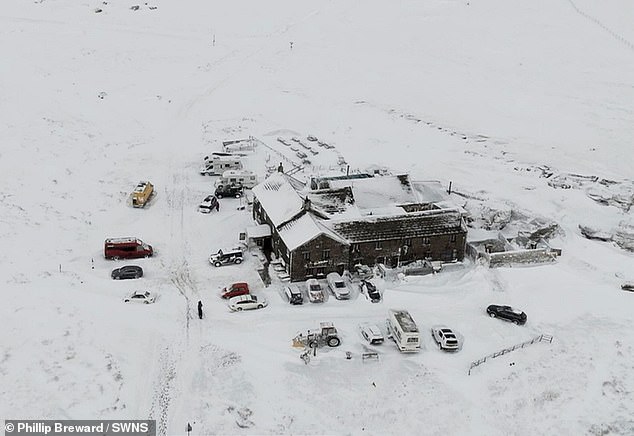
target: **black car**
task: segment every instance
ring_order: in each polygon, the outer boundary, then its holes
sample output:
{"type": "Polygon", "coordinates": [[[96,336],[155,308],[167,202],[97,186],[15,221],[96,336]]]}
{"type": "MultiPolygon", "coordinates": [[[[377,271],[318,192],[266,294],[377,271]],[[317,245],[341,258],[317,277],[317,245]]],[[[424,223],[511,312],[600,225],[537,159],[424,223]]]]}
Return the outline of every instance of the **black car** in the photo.
{"type": "Polygon", "coordinates": [[[233,184],[229,185],[220,185],[216,188],[215,195],[217,198],[230,197],[240,198],[243,194],[243,186],[240,184],[233,184]]]}
{"type": "Polygon", "coordinates": [[[381,301],[381,295],[375,285],[371,282],[366,280],[362,280],[360,284],[360,290],[366,297],[369,300],[373,303],[377,303],[381,301]]]}
{"type": "Polygon", "coordinates": [[[510,306],[491,305],[487,307],[487,313],[490,317],[495,318],[499,318],[508,321],[512,322],[518,325],[522,325],[526,323],[527,317],[525,313],[510,306]]]}
{"type": "Polygon", "coordinates": [[[128,265],[120,268],[114,269],[111,274],[112,279],[118,280],[123,279],[135,279],[139,278],[143,276],[143,270],[140,266],[128,265]]]}

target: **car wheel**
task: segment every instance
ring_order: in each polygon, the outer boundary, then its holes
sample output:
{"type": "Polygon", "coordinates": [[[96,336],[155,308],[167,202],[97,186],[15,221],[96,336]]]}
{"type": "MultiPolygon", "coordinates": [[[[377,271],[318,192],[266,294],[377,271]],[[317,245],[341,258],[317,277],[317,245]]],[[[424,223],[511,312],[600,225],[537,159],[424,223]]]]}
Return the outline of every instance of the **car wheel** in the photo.
{"type": "Polygon", "coordinates": [[[518,320],[514,320],[513,322],[515,325],[519,325],[519,321],[518,320]]]}
{"type": "Polygon", "coordinates": [[[262,306],[261,304],[257,306],[258,309],[262,309],[263,308],[263,304],[262,306]]]}
{"type": "Polygon", "coordinates": [[[492,312],[490,313],[489,314],[489,315],[491,318],[495,318],[496,316],[496,314],[492,312]]]}
{"type": "Polygon", "coordinates": [[[129,299],[125,299],[127,300],[125,300],[123,301],[127,303],[131,301],[129,299]]]}
{"type": "Polygon", "coordinates": [[[116,276],[112,278],[115,280],[119,280],[120,278],[120,276],[116,276]]]}
{"type": "Polygon", "coordinates": [[[119,259],[119,257],[117,256],[115,256],[111,258],[115,261],[118,261],[119,259]]]}
{"type": "Polygon", "coordinates": [[[219,199],[223,198],[223,194],[219,193],[218,194],[217,192],[216,197],[219,199]]]}
{"type": "Polygon", "coordinates": [[[329,347],[336,347],[340,345],[340,339],[336,337],[333,337],[329,339],[328,342],[329,347]]]}
{"type": "Polygon", "coordinates": [[[317,348],[318,344],[316,341],[313,341],[308,344],[309,346],[309,348],[317,348]]]}
{"type": "Polygon", "coordinates": [[[214,265],[216,267],[220,267],[222,265],[221,262],[215,262],[214,265]]]}
{"type": "Polygon", "coordinates": [[[238,193],[234,196],[237,198],[241,198],[242,196],[242,194],[238,193]]]}
{"type": "Polygon", "coordinates": [[[235,310],[240,311],[244,310],[243,309],[242,307],[239,307],[235,310]]]}
{"type": "Polygon", "coordinates": [[[136,279],[137,279],[141,277],[142,276],[138,274],[133,277],[136,279]]]}
{"type": "Polygon", "coordinates": [[[240,264],[242,261],[242,259],[240,258],[236,258],[234,261],[235,264],[240,264]]]}
{"type": "Polygon", "coordinates": [[[144,304],[149,304],[150,302],[149,301],[145,301],[144,304]]]}

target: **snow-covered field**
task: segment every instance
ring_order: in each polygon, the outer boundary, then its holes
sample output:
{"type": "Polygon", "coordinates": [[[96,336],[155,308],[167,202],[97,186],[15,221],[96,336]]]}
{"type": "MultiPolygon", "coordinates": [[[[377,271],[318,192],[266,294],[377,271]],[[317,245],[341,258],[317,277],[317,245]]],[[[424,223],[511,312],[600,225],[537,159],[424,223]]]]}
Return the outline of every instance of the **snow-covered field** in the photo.
{"type": "MultiPolygon", "coordinates": [[[[0,15],[0,163],[0,321],[0,419],[156,418],[159,434],[182,434],[189,421],[193,435],[226,434],[633,435],[634,431],[634,293],[621,292],[620,283],[634,280],[634,254],[612,244],[582,238],[579,223],[607,231],[634,226],[632,209],[600,204],[587,196],[589,190],[618,191],[627,198],[634,194],[634,10],[630,0],[544,0],[324,1],[156,1],[132,10],[133,1],[3,0],[0,15]],[[233,243],[251,220],[249,211],[237,210],[238,200],[224,198],[219,213],[199,214],[195,207],[212,189],[212,178],[197,175],[203,156],[220,148],[219,141],[254,136],[277,148],[275,137],[313,134],[337,147],[315,160],[317,172],[334,165],[341,154],[354,170],[376,164],[411,173],[414,179],[436,179],[484,202],[455,196],[455,201],[473,211],[484,205],[557,222],[564,232],[551,243],[564,251],[556,265],[490,270],[473,264],[456,271],[383,284],[384,302],[372,305],[363,298],[291,307],[281,298],[279,281],[265,289],[256,271],[259,261],[249,254],[242,265],[213,268],[206,259],[211,252],[233,243]],[[364,345],[356,325],[369,320],[382,325],[388,308],[407,308],[424,332],[424,349],[416,355],[401,355],[390,341],[378,347],[379,361],[361,361],[364,345]],[[157,256],[136,262],[146,270],[143,280],[114,282],[109,273],[119,263],[103,260],[104,238],[134,235],[153,245],[157,256]],[[320,321],[334,321],[343,337],[341,348],[323,349],[306,366],[290,341],[297,332],[317,327],[320,321]],[[244,279],[270,300],[269,308],[232,314],[217,294],[224,285],[244,279]],[[427,331],[433,324],[449,324],[466,338],[461,352],[450,354],[438,352],[427,331]],[[616,183],[559,189],[549,186],[538,166],[558,174],[596,176],[616,183]],[[524,327],[487,318],[484,309],[493,303],[517,305],[529,314],[524,327]],[[492,360],[468,373],[470,362],[543,333],[555,336],[552,344],[540,343],[492,360]],[[158,196],[145,210],[132,209],[127,202],[131,190],[142,178],[154,182],[158,196]],[[161,296],[154,305],[125,306],[121,297],[136,288],[155,290],[161,296]],[[204,302],[206,319],[196,319],[196,301],[204,302]]],[[[260,173],[265,163],[276,164],[280,156],[262,145],[249,161],[260,173]]]]}

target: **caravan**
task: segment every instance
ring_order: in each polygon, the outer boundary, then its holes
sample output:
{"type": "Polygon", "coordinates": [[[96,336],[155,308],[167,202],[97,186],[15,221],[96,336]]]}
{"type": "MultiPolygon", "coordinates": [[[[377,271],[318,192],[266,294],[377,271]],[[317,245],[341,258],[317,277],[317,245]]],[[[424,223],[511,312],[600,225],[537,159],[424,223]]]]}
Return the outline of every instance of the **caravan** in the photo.
{"type": "Polygon", "coordinates": [[[402,310],[390,309],[388,312],[388,317],[386,321],[386,326],[388,333],[388,337],[392,338],[401,352],[419,352],[421,346],[419,329],[408,311],[402,310]]]}
{"type": "Polygon", "coordinates": [[[217,175],[222,175],[224,171],[231,170],[241,170],[243,167],[242,163],[239,157],[228,155],[230,156],[224,156],[212,155],[210,159],[205,159],[204,165],[201,169],[200,172],[201,175],[206,175],[210,176],[217,175]]]}
{"type": "Polygon", "coordinates": [[[229,170],[224,172],[220,178],[216,182],[216,187],[219,187],[227,185],[241,185],[245,188],[251,189],[258,184],[257,177],[255,173],[251,171],[245,170],[229,170]]]}

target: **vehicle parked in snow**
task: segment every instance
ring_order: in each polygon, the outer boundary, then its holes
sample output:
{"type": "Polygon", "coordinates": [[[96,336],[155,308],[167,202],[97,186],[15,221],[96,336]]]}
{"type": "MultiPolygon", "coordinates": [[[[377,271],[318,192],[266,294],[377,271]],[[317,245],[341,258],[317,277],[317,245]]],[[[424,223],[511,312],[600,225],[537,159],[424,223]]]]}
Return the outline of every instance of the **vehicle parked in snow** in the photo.
{"type": "Polygon", "coordinates": [[[254,172],[246,170],[229,170],[224,172],[216,181],[215,186],[219,187],[223,185],[236,185],[240,184],[245,188],[250,189],[258,184],[258,180],[257,176],[254,172]]]}
{"type": "Polygon", "coordinates": [[[634,282],[626,282],[621,285],[621,289],[625,291],[634,291],[634,282]]]}
{"type": "Polygon", "coordinates": [[[432,337],[438,346],[441,350],[450,351],[457,351],[459,348],[459,341],[457,336],[449,327],[445,326],[433,326],[431,330],[432,337]]]}
{"type": "Polygon", "coordinates": [[[260,297],[250,294],[246,294],[230,298],[228,304],[229,308],[233,311],[237,311],[259,309],[266,307],[268,303],[265,298],[260,297]]]}
{"type": "Polygon", "coordinates": [[[362,264],[357,264],[355,265],[354,266],[354,272],[359,279],[361,280],[365,280],[373,278],[374,275],[372,270],[369,266],[362,264]]]}
{"type": "Polygon", "coordinates": [[[210,176],[218,175],[222,175],[225,171],[230,170],[240,170],[244,167],[240,158],[232,155],[228,156],[221,156],[213,155],[208,159],[206,159],[204,164],[200,171],[200,174],[210,176]]]}
{"type": "Polygon", "coordinates": [[[129,303],[127,302],[132,302],[148,304],[156,302],[156,295],[149,291],[142,291],[138,290],[140,291],[135,291],[130,294],[124,298],[124,302],[129,303]]]}
{"type": "Polygon", "coordinates": [[[526,323],[527,319],[527,315],[522,311],[514,308],[510,306],[502,305],[491,305],[487,307],[487,313],[490,317],[495,318],[499,318],[511,322],[515,323],[517,325],[522,325],[526,323]]]}
{"type": "Polygon", "coordinates": [[[392,338],[401,352],[416,352],[420,351],[420,332],[415,322],[407,310],[397,309],[390,309],[388,312],[388,317],[386,321],[386,326],[388,333],[388,337],[392,338]]]}
{"type": "Polygon", "coordinates": [[[139,278],[143,276],[143,270],[140,266],[132,265],[128,265],[118,268],[114,269],[111,273],[111,278],[116,280],[129,279],[135,279],[139,278]]]}
{"type": "Polygon", "coordinates": [[[151,245],[145,243],[139,239],[132,237],[126,237],[122,238],[109,238],[104,241],[104,257],[107,259],[112,259],[116,260],[121,259],[128,259],[148,257],[153,256],[153,249],[151,245]]]}
{"type": "Polygon", "coordinates": [[[306,285],[308,298],[310,302],[315,303],[324,302],[325,297],[321,286],[316,279],[310,279],[306,281],[306,285]]]}
{"type": "Polygon", "coordinates": [[[215,195],[207,195],[199,205],[198,211],[205,214],[210,213],[214,210],[219,211],[219,207],[220,205],[218,199],[215,195]]]}
{"type": "Polygon", "coordinates": [[[240,184],[230,184],[226,185],[221,185],[216,188],[215,192],[215,196],[219,199],[225,197],[232,197],[239,198],[243,196],[243,186],[240,184]]]}
{"type": "Polygon", "coordinates": [[[209,262],[213,265],[217,267],[230,263],[239,264],[243,261],[243,250],[239,247],[228,249],[220,249],[217,253],[210,255],[209,262]]]}
{"type": "Polygon", "coordinates": [[[307,138],[308,140],[313,142],[318,140],[317,137],[316,137],[312,135],[308,135],[307,138]]]}
{"type": "Polygon", "coordinates": [[[290,146],[290,142],[287,140],[281,137],[278,137],[277,140],[279,142],[286,146],[290,146]]]}
{"type": "Polygon", "coordinates": [[[293,286],[288,286],[284,288],[284,293],[290,305],[302,305],[304,300],[303,295],[299,289],[293,286]]]}
{"type": "Polygon", "coordinates": [[[327,275],[326,278],[329,288],[331,292],[337,300],[349,299],[351,295],[350,289],[341,276],[336,272],[332,272],[327,275]]]}
{"type": "Polygon", "coordinates": [[[246,282],[238,282],[234,283],[228,287],[223,288],[221,294],[221,298],[226,299],[234,297],[241,295],[245,295],[250,293],[249,287],[246,282]]]}
{"type": "Polygon", "coordinates": [[[359,285],[360,291],[367,299],[373,303],[377,303],[381,301],[381,295],[377,288],[371,281],[367,280],[362,280],[359,285]]]}
{"type": "Polygon", "coordinates": [[[306,334],[301,333],[293,339],[293,344],[301,346],[302,345],[311,348],[318,348],[327,345],[330,347],[338,347],[341,343],[341,339],[339,338],[337,330],[332,322],[321,322],[319,330],[308,330],[306,334]]]}
{"type": "Polygon", "coordinates": [[[137,185],[131,195],[131,199],[133,207],[138,208],[143,208],[150,200],[154,193],[154,188],[152,184],[148,181],[140,181],[137,185]]]}
{"type": "Polygon", "coordinates": [[[379,327],[374,324],[367,323],[363,323],[359,325],[360,332],[366,341],[372,345],[376,345],[380,344],[384,342],[384,337],[379,327]]]}

